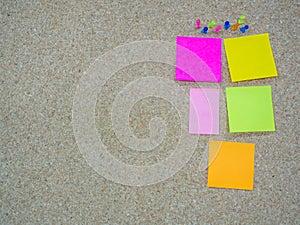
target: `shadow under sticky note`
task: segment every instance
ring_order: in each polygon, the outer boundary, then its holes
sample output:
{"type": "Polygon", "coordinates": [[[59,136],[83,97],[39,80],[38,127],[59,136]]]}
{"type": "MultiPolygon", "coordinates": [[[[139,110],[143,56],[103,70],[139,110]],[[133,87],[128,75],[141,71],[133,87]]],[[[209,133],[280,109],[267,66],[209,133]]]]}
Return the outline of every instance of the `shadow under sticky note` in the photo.
{"type": "Polygon", "coordinates": [[[194,134],[219,134],[219,89],[192,88],[190,91],[190,104],[189,127],[189,133],[194,134]]]}
{"type": "Polygon", "coordinates": [[[248,86],[244,87],[226,87],[226,97],[228,116],[229,124],[229,128],[230,132],[256,132],[271,131],[275,131],[275,127],[273,107],[272,100],[272,91],[271,86],[248,86]]]}
{"type": "Polygon", "coordinates": [[[209,150],[208,178],[207,183],[208,187],[224,188],[228,188],[248,190],[253,190],[254,178],[254,158],[255,144],[249,143],[228,142],[216,141],[210,141],[209,150]]]}
{"type": "Polygon", "coordinates": [[[222,53],[221,55],[222,39],[220,38],[209,38],[187,37],[178,36],[176,43],[176,80],[184,81],[217,82],[222,82],[222,53]]]}
{"type": "Polygon", "coordinates": [[[278,75],[276,67],[268,34],[261,34],[255,35],[224,39],[224,43],[228,64],[229,69],[232,82],[235,82],[248,80],[266,78],[270,77],[274,77],[278,75]]]}

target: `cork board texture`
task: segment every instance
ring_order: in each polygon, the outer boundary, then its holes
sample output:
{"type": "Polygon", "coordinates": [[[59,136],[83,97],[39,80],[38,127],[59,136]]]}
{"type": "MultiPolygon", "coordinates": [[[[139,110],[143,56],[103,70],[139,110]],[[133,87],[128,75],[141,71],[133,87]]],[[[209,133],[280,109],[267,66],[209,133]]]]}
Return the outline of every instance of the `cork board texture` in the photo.
{"type": "Polygon", "coordinates": [[[0,224],[299,224],[299,183],[299,1],[126,1],[29,1],[2,1],[0,3],[0,96],[1,198],[0,224]],[[253,191],[207,187],[207,170],[205,166],[211,138],[216,141],[255,143],[253,191]],[[226,104],[226,88],[240,86],[271,86],[273,107],[276,130],[272,132],[229,132],[226,104]],[[178,36],[191,37],[222,38],[221,58],[222,82],[210,82],[200,83],[175,80],[176,40],[178,36]],[[229,71],[223,40],[245,36],[268,33],[278,76],[259,79],[232,82],[229,71]],[[219,135],[207,135],[189,134],[189,92],[191,88],[219,89],[219,135]],[[228,20],[233,24],[244,13],[249,29],[244,33],[229,30],[205,34],[195,27],[195,20],[200,18],[202,26],[214,19],[218,25],[228,20]],[[96,145],[100,140],[106,151],[96,145]]]}

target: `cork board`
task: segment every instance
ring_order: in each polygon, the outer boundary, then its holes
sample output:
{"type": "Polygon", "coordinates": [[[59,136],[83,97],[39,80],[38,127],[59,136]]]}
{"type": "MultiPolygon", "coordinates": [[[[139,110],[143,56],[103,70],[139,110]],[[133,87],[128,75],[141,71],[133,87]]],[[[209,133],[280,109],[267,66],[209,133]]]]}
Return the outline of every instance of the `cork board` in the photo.
{"type": "MultiPolygon", "coordinates": [[[[71,0],[66,2],[4,1],[0,2],[0,47],[1,111],[0,115],[1,131],[1,224],[8,224],[228,224],[299,224],[299,125],[299,66],[298,47],[299,43],[298,26],[299,5],[298,1],[233,1],[152,1],[147,3],[139,1],[82,2],[71,0]],[[204,37],[231,38],[246,35],[268,33],[278,73],[278,77],[231,83],[224,47],[222,51],[222,83],[201,83],[200,88],[220,88],[220,122],[220,141],[255,143],[255,170],[253,191],[207,188],[207,169],[198,169],[203,159],[211,136],[198,136],[194,153],[179,171],[169,178],[159,183],[142,187],[122,185],[106,179],[92,168],[79,150],[73,131],[72,114],[74,96],[80,81],[98,57],[128,43],[150,40],[163,41],[175,44],[177,36],[205,36],[195,29],[195,20],[199,18],[205,24],[214,18],[219,24],[227,20],[233,22],[243,13],[250,28],[243,34],[238,31],[228,31],[208,34],[204,37]],[[229,133],[225,103],[225,87],[272,85],[276,132],[263,133],[229,133]]],[[[181,139],[181,116],[173,103],[158,97],[145,98],[136,102],[130,109],[128,120],[130,128],[136,138],[157,140],[139,147],[155,145],[154,151],[134,151],[117,138],[111,118],[114,100],[122,97],[122,90],[131,83],[148,76],[160,77],[170,80],[175,78],[175,66],[147,60],[124,67],[103,84],[95,105],[95,129],[110,154],[124,163],[139,166],[156,164],[171,156],[181,139]],[[162,140],[159,130],[165,132],[162,140]]],[[[146,46],[149,54],[141,56],[163,60],[175,56],[175,52],[167,48],[161,52],[162,58],[150,51],[152,46],[146,46]]],[[[175,82],[188,95],[190,88],[199,88],[199,84],[188,82],[175,82]]],[[[126,89],[124,93],[128,101],[144,92],[131,93],[126,89]]],[[[180,92],[170,90],[162,91],[163,87],[158,85],[162,94],[175,95],[180,92]]],[[[130,57],[125,57],[117,63],[122,64],[130,61],[130,57]]],[[[113,69],[112,64],[108,63],[106,69],[113,69]]],[[[135,174],[126,174],[130,177],[135,174]]]]}

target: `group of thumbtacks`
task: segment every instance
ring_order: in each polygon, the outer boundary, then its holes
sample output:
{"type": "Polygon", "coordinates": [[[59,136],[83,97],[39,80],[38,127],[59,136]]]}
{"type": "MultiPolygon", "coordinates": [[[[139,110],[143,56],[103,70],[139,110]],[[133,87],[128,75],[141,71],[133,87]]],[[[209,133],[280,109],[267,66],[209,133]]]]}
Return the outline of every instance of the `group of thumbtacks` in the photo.
{"type": "MultiPolygon", "coordinates": [[[[239,27],[240,25],[245,24],[245,15],[241,14],[239,18],[235,24],[232,25],[231,26],[229,21],[225,21],[223,26],[224,28],[224,30],[228,30],[230,27],[230,30],[235,31],[238,29],[243,33],[245,33],[248,28],[249,30],[249,26],[247,25],[245,25],[241,27],[240,28],[239,27]]],[[[201,33],[206,34],[208,33],[209,28],[212,29],[216,25],[216,21],[214,20],[213,20],[209,22],[208,25],[204,27],[201,31],[201,33]]],[[[218,34],[222,28],[221,24],[215,27],[216,28],[212,31],[217,34],[218,34]]],[[[197,19],[195,28],[198,29],[202,28],[201,27],[201,23],[200,19],[197,19]]]]}

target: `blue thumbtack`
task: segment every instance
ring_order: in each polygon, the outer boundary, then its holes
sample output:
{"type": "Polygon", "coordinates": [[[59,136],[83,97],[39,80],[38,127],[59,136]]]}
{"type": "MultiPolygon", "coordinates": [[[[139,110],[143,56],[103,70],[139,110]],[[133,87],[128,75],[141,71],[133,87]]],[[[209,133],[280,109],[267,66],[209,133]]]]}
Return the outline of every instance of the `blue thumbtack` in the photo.
{"type": "Polygon", "coordinates": [[[250,26],[246,25],[245,26],[240,28],[240,31],[243,33],[245,33],[246,30],[250,28],[248,27],[250,26]]]}
{"type": "Polygon", "coordinates": [[[201,33],[206,34],[207,34],[208,30],[208,27],[204,27],[201,31],[201,33]]]}
{"type": "Polygon", "coordinates": [[[230,21],[226,21],[224,24],[224,29],[227,30],[228,30],[231,26],[229,22],[230,21]]]}

